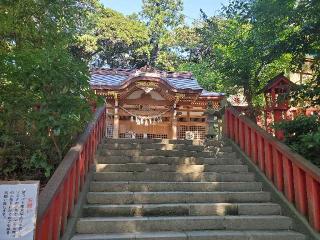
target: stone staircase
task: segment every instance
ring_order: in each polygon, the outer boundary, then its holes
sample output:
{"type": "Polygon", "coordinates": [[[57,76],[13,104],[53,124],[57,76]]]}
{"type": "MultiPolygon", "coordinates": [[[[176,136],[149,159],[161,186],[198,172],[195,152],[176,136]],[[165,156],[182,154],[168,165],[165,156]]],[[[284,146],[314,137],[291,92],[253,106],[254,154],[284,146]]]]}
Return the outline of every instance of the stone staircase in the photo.
{"type": "Polygon", "coordinates": [[[304,235],[290,230],[292,223],[290,218],[281,215],[280,205],[270,202],[270,193],[262,191],[262,183],[255,181],[255,177],[235,154],[230,147],[224,146],[222,142],[214,147],[205,147],[192,141],[166,140],[128,140],[124,139],[114,140],[108,139],[100,146],[96,159],[97,160],[96,171],[87,196],[87,202],[83,210],[83,217],[78,220],[76,228],[76,234],[71,240],[132,239],[155,239],[159,240],[170,239],[193,239],[206,240],[210,239],[229,240],[300,240],[305,239],[304,235]]]}

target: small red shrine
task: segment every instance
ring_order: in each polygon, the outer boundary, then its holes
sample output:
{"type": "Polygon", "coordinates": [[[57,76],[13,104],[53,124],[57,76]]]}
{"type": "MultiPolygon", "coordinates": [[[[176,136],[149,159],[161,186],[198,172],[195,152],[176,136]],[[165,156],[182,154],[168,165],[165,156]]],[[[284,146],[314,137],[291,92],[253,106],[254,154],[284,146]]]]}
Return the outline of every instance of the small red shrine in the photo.
{"type": "MultiPolygon", "coordinates": [[[[290,93],[290,89],[296,85],[288,79],[288,78],[284,76],[284,73],[280,73],[280,74],[271,79],[266,85],[259,93],[264,93],[265,101],[266,104],[265,109],[265,118],[266,130],[272,133],[273,129],[271,128],[271,124],[279,122],[286,119],[286,114],[289,109],[289,103],[288,94],[290,93]]],[[[282,131],[275,131],[275,135],[278,139],[283,140],[284,136],[282,131]]]]}
{"type": "Polygon", "coordinates": [[[225,94],[206,91],[200,86],[194,76],[189,72],[167,72],[148,67],[138,69],[108,69],[102,68],[92,70],[91,75],[90,85],[96,94],[104,97],[107,105],[108,120],[107,125],[107,137],[112,138],[146,138],[179,139],[191,138],[194,139],[204,139],[208,129],[208,124],[205,113],[208,103],[212,103],[213,108],[219,109],[225,94]]]}

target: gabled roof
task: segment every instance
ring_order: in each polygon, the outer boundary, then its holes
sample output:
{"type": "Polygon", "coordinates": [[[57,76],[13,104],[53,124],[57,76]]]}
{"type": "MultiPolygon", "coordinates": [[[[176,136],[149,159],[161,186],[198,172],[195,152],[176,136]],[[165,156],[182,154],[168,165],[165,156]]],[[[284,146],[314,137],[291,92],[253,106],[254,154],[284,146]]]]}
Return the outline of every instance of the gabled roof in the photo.
{"type": "Polygon", "coordinates": [[[288,79],[288,78],[284,76],[284,72],[282,72],[270,80],[268,82],[265,86],[265,87],[261,89],[258,93],[263,93],[269,90],[282,82],[283,82],[289,86],[297,86],[292,82],[288,79]]]}
{"type": "Polygon", "coordinates": [[[90,86],[94,89],[115,89],[119,88],[119,89],[132,79],[139,78],[150,79],[159,79],[167,83],[171,87],[179,91],[187,91],[196,92],[200,93],[200,97],[217,97],[224,96],[224,93],[210,92],[203,89],[198,83],[195,77],[189,72],[169,72],[161,71],[144,67],[145,68],[139,69],[109,69],[101,68],[92,70],[91,73],[90,86]]]}

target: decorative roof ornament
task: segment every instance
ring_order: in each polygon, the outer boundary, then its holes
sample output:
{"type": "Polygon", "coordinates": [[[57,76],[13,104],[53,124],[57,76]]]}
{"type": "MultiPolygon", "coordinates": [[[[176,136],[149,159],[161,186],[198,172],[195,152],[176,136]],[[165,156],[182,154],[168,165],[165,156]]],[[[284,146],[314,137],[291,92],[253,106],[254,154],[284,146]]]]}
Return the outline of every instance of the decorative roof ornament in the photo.
{"type": "Polygon", "coordinates": [[[140,81],[138,82],[136,82],[136,86],[140,89],[144,91],[145,93],[149,93],[153,90],[158,87],[158,83],[154,82],[140,81]]]}
{"type": "Polygon", "coordinates": [[[145,65],[145,66],[140,68],[139,70],[142,72],[146,72],[151,73],[158,72],[160,71],[155,68],[149,65],[145,65]]]}

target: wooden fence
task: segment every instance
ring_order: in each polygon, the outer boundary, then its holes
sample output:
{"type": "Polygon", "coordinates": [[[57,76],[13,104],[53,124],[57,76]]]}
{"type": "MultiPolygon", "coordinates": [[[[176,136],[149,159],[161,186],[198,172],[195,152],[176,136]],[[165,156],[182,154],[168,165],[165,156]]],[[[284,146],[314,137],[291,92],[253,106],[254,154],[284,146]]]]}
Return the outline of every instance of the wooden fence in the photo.
{"type": "Polygon", "coordinates": [[[308,218],[310,224],[316,231],[320,232],[320,169],[305,159],[300,155],[290,150],[288,146],[280,142],[262,129],[249,119],[231,107],[226,110],[225,117],[225,135],[234,141],[260,169],[277,188],[281,192],[282,192],[289,202],[293,203],[299,212],[308,218]]]}

